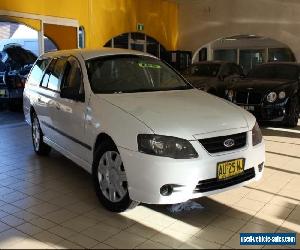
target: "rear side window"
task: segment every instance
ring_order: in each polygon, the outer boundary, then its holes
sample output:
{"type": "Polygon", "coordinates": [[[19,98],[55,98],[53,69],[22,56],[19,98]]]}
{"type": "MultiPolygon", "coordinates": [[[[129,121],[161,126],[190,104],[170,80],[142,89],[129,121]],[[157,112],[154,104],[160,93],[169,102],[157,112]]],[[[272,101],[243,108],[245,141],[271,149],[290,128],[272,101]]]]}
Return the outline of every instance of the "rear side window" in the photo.
{"type": "Polygon", "coordinates": [[[66,58],[60,58],[62,59],[57,59],[52,71],[51,70],[51,75],[50,75],[48,84],[48,88],[54,91],[59,91],[60,89],[60,84],[61,80],[64,70],[66,62],[66,58]]]}
{"type": "Polygon", "coordinates": [[[47,88],[48,86],[48,82],[52,71],[54,67],[57,60],[58,59],[53,59],[47,69],[43,77],[41,84],[42,87],[47,88]]]}
{"type": "Polygon", "coordinates": [[[31,71],[31,72],[28,78],[27,83],[32,84],[30,85],[35,85],[35,86],[39,85],[43,77],[44,72],[50,61],[50,59],[44,59],[42,60],[38,60],[31,71]]]}

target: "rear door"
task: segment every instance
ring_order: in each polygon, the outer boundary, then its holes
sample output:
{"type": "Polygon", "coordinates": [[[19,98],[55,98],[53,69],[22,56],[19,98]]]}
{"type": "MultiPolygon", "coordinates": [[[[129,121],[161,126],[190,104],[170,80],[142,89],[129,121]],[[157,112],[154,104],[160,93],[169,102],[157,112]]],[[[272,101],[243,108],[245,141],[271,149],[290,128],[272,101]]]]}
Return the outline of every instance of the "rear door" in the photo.
{"type": "Polygon", "coordinates": [[[35,89],[37,90],[37,94],[35,100],[35,108],[39,119],[40,125],[45,136],[49,138],[49,139],[53,139],[53,134],[51,128],[52,123],[50,115],[50,109],[53,104],[52,100],[55,94],[51,91],[48,88],[49,79],[53,70],[54,67],[57,60],[58,59],[52,59],[44,74],[41,82],[40,83],[39,88],[35,89]]]}
{"type": "Polygon", "coordinates": [[[45,113],[47,114],[47,119],[42,120],[42,124],[47,132],[47,137],[52,141],[57,144],[61,146],[61,135],[60,131],[55,122],[55,116],[57,112],[59,112],[60,85],[62,79],[66,61],[66,58],[55,58],[51,63],[48,70],[47,70],[43,80],[41,84],[43,91],[43,99],[42,101],[45,105],[45,109],[46,109],[45,113]]]}
{"type": "MultiPolygon", "coordinates": [[[[60,134],[59,139],[57,139],[58,144],[63,147],[73,154],[88,162],[88,156],[91,150],[91,146],[88,145],[88,141],[85,133],[85,129],[86,111],[87,106],[84,100],[75,100],[67,98],[62,98],[59,96],[57,96],[56,103],[56,110],[52,114],[53,126],[58,129],[60,134]]],[[[60,89],[67,88],[71,87],[76,89],[78,93],[84,94],[84,88],[82,72],[81,66],[79,61],[75,57],[71,56],[67,60],[65,65],[64,72],[61,82],[60,89]]]]}
{"type": "Polygon", "coordinates": [[[40,104],[41,97],[39,93],[40,87],[41,82],[45,73],[45,71],[51,61],[50,57],[45,59],[42,59],[38,60],[32,69],[29,75],[25,86],[23,98],[24,104],[24,111],[25,117],[27,121],[30,121],[30,111],[31,105],[33,105],[38,116],[43,119],[44,118],[42,112],[44,112],[45,111],[41,109],[40,104]]]}

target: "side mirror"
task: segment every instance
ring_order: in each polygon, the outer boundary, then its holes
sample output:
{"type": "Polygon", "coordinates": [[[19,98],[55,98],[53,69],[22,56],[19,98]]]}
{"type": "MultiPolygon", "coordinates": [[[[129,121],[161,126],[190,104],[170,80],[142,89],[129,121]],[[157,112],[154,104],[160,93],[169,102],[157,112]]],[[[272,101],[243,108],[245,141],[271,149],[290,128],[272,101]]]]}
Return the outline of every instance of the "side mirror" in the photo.
{"type": "Polygon", "coordinates": [[[77,88],[68,87],[66,88],[61,89],[60,97],[62,98],[71,99],[71,100],[84,102],[85,96],[84,98],[84,94],[80,94],[77,88]]]}

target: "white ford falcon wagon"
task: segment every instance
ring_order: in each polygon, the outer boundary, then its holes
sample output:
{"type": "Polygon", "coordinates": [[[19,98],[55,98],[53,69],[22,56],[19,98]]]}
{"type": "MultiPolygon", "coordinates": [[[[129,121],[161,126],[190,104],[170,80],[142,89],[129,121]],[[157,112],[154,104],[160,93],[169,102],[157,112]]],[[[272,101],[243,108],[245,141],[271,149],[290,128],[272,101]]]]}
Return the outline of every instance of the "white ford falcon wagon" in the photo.
{"type": "Polygon", "coordinates": [[[32,139],[35,152],[39,155],[47,155],[52,148],[60,152],[93,175],[97,194],[102,204],[111,211],[120,212],[135,206],[140,202],[151,204],[172,204],[214,194],[245,185],[250,182],[261,178],[265,159],[265,148],[260,129],[252,115],[235,105],[194,88],[180,75],[167,65],[155,57],[141,52],[117,49],[101,49],[97,50],[78,50],[62,51],[44,54],[37,60],[28,78],[24,92],[24,110],[26,121],[32,126],[32,139]]]}

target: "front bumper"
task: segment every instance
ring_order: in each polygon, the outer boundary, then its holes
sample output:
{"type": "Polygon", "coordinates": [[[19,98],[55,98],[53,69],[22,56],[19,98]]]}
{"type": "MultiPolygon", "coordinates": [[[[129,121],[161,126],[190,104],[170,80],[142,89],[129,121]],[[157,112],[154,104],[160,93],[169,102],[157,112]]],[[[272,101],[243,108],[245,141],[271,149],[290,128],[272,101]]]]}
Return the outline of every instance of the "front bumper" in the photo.
{"type": "Polygon", "coordinates": [[[287,100],[281,103],[271,104],[249,105],[241,104],[236,104],[238,105],[243,108],[244,108],[255,116],[258,121],[276,121],[278,122],[283,121],[284,117],[286,113],[287,104],[287,100]]]}
{"type": "MultiPolygon", "coordinates": [[[[119,148],[126,172],[128,181],[129,192],[131,199],[144,203],[153,204],[172,204],[184,202],[190,199],[193,199],[214,194],[242,186],[250,182],[261,178],[263,170],[259,170],[259,165],[265,162],[265,147],[264,142],[254,147],[248,144],[245,148],[240,149],[229,152],[225,152],[211,155],[207,152],[198,141],[191,141],[199,155],[199,159],[179,160],[169,158],[153,156],[128,150],[129,149],[119,148]],[[215,179],[217,174],[217,163],[245,157],[245,171],[254,168],[255,175],[251,179],[232,182],[230,186],[222,185],[215,189],[210,191],[204,192],[197,190],[198,185],[200,181],[215,179]],[[163,196],[160,191],[163,186],[169,184],[174,185],[174,189],[172,194],[168,196],[163,196]]],[[[252,134],[248,132],[248,137],[252,134]]]]}

